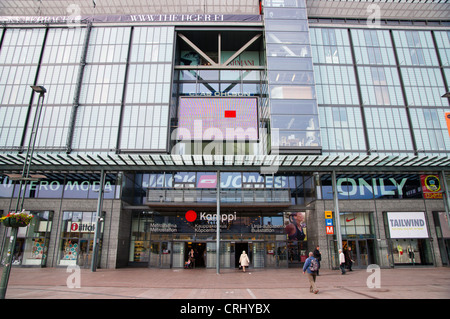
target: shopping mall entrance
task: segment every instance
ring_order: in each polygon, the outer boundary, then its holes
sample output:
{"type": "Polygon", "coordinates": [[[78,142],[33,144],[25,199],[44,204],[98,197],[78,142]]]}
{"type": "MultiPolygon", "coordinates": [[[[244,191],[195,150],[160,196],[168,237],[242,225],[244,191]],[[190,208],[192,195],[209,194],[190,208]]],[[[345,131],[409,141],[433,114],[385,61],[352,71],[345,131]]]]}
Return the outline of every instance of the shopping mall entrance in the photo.
{"type": "Polygon", "coordinates": [[[250,268],[278,268],[301,267],[307,257],[307,229],[305,212],[286,212],[273,209],[231,209],[223,208],[222,213],[226,218],[220,221],[220,259],[217,258],[217,223],[211,216],[215,217],[213,209],[197,209],[197,218],[191,221],[186,216],[186,211],[170,209],[155,211],[137,211],[133,213],[129,257],[130,264],[134,267],[167,268],[215,268],[219,259],[220,268],[235,269],[239,267],[239,258],[245,250],[250,260],[250,268]],[[191,251],[194,256],[190,259],[189,255],[191,251]],[[193,264],[185,265],[190,260],[193,264]]]}
{"type": "Polygon", "coordinates": [[[185,250],[186,254],[185,259],[186,262],[185,267],[188,268],[206,268],[206,243],[202,242],[198,243],[199,242],[186,242],[185,245],[185,250]]]}
{"type": "Polygon", "coordinates": [[[348,240],[343,240],[342,242],[344,253],[349,254],[351,252],[353,263],[352,268],[365,268],[369,265],[375,262],[374,259],[374,239],[350,239],[348,240]]]}

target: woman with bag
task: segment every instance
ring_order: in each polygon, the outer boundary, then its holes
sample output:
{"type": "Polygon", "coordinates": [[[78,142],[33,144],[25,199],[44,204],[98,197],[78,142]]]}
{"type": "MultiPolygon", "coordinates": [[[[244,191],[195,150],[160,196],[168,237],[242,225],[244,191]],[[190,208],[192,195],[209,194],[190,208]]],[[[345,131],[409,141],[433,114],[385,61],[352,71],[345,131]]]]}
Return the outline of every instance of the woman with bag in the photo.
{"type": "Polygon", "coordinates": [[[239,260],[240,265],[242,266],[243,272],[245,272],[245,267],[248,267],[249,265],[249,261],[250,263],[248,256],[245,251],[242,251],[242,253],[239,260]]]}

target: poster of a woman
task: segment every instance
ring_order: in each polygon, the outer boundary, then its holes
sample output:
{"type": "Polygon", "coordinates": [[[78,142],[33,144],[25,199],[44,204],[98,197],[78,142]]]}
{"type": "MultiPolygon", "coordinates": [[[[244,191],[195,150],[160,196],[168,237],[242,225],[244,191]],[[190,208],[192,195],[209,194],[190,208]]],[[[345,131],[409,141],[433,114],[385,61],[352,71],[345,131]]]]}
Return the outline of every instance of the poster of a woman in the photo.
{"type": "Polygon", "coordinates": [[[305,212],[293,212],[291,213],[286,213],[285,218],[285,230],[288,236],[288,239],[294,241],[302,241],[306,240],[306,219],[305,212]]]}

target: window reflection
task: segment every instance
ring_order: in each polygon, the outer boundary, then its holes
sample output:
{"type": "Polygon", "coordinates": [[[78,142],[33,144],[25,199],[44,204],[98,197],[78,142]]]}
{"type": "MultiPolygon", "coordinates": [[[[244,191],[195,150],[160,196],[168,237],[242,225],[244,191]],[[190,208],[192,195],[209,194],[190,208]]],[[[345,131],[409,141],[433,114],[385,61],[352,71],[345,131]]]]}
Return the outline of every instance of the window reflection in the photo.
{"type": "Polygon", "coordinates": [[[314,99],[315,95],[314,88],[310,86],[272,86],[270,94],[271,98],[276,99],[314,99]]]}

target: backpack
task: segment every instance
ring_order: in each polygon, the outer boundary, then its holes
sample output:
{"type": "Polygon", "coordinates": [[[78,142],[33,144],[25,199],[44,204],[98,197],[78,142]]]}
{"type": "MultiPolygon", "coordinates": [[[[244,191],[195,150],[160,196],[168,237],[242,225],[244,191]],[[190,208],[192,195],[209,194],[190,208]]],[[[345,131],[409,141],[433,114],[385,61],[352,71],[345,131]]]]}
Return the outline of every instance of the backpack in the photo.
{"type": "Polygon", "coordinates": [[[310,260],[310,264],[309,268],[311,272],[317,272],[319,268],[319,266],[318,262],[315,258],[311,258],[310,260]]]}

